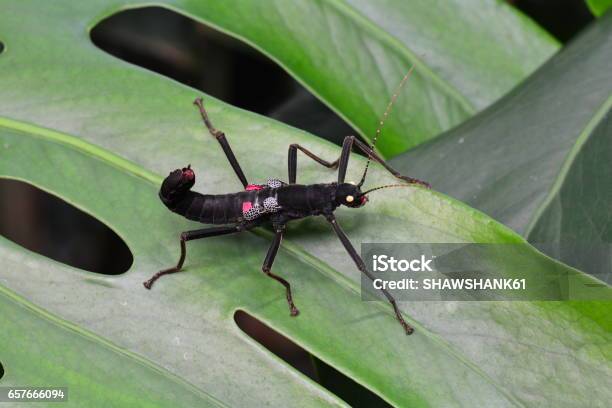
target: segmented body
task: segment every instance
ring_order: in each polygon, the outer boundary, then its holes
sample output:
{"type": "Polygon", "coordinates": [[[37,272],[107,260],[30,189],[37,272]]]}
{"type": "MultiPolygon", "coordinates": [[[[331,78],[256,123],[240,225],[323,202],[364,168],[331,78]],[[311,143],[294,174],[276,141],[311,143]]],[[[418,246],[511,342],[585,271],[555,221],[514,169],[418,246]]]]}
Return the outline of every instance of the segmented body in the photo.
{"type": "Polygon", "coordinates": [[[256,219],[265,220],[273,214],[279,213],[289,219],[296,219],[314,215],[319,215],[326,211],[332,211],[338,206],[334,201],[336,183],[304,185],[295,184],[291,185],[282,183],[280,187],[273,188],[266,185],[231,194],[209,195],[198,193],[191,190],[180,196],[169,200],[160,193],[160,198],[170,210],[189,219],[207,224],[228,224],[249,221],[256,219]],[[260,208],[263,212],[253,212],[252,208],[260,208]]]}

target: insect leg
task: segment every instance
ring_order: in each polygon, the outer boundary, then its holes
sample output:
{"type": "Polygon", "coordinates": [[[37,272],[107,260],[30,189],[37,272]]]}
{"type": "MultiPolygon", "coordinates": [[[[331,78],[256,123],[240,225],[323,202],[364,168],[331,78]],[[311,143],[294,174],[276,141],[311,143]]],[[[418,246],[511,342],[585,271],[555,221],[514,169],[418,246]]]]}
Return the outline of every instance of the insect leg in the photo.
{"type": "Polygon", "coordinates": [[[280,246],[284,232],[284,227],[277,228],[275,237],[268,251],[261,270],[267,275],[284,285],[286,289],[286,298],[289,305],[291,316],[298,316],[299,311],[294,304],[290,285],[285,279],[271,272],[271,268],[278,250],[280,246]]]}
{"type": "Polygon", "coordinates": [[[406,176],[401,175],[398,171],[394,169],[381,157],[371,148],[360,140],[353,137],[353,141],[358,148],[372,159],[380,164],[388,171],[394,176],[411,184],[418,184],[430,188],[429,183],[422,181],[418,179],[406,176]]]}
{"type": "Polygon", "coordinates": [[[334,169],[338,167],[339,159],[333,162],[329,162],[319,157],[305,148],[297,144],[291,144],[289,148],[288,155],[288,164],[289,184],[296,184],[297,162],[297,151],[298,149],[318,163],[328,168],[334,169]]]}
{"type": "Polygon", "coordinates": [[[142,283],[144,284],[145,288],[150,289],[155,281],[164,275],[179,272],[183,265],[186,255],[186,242],[192,240],[228,234],[242,231],[244,228],[239,225],[233,226],[215,227],[182,232],[180,236],[180,245],[181,251],[180,258],[176,266],[160,271],[155,274],[148,280],[142,283]]]}
{"type": "Polygon", "coordinates": [[[354,140],[356,139],[355,136],[348,136],[344,138],[341,154],[339,159],[338,182],[339,184],[345,182],[345,178],[349,159],[354,140]]]}
{"type": "MultiPolygon", "coordinates": [[[[368,271],[363,261],[344,232],[338,224],[334,215],[329,213],[326,217],[327,221],[331,224],[335,232],[360,271],[373,281],[375,277],[368,271]]],[[[395,312],[396,317],[408,335],[413,333],[414,329],[409,325],[404,320],[394,298],[389,292],[384,289],[380,289],[391,304],[395,312]]]]}
{"type": "Polygon", "coordinates": [[[401,175],[399,172],[394,169],[382,158],[368,146],[354,136],[348,136],[344,139],[342,151],[339,161],[338,183],[344,183],[348,164],[348,162],[353,145],[355,145],[372,159],[382,165],[394,176],[411,184],[419,184],[429,188],[429,184],[423,181],[413,178],[401,175]]]}
{"type": "Polygon", "coordinates": [[[317,156],[301,146],[297,144],[290,144],[288,158],[289,184],[295,184],[296,180],[297,166],[297,150],[300,150],[318,163],[328,168],[338,168],[338,183],[344,183],[351,151],[355,143],[364,153],[369,154],[372,159],[379,162],[393,174],[400,179],[413,183],[423,184],[428,186],[428,184],[415,179],[403,176],[398,172],[393,169],[381,158],[366,145],[354,136],[347,136],[344,140],[340,157],[333,162],[329,162],[317,156]]]}
{"type": "Polygon", "coordinates": [[[317,162],[325,167],[334,169],[339,167],[338,180],[339,183],[343,183],[345,178],[349,157],[353,142],[354,136],[347,136],[344,140],[341,154],[339,158],[333,162],[329,162],[321,158],[299,145],[295,144],[290,145],[289,149],[288,158],[289,180],[289,184],[295,184],[296,180],[297,166],[297,151],[298,149],[317,162]]]}
{"type": "Polygon", "coordinates": [[[217,139],[221,146],[229,162],[240,181],[246,189],[248,182],[223,132],[214,128],[203,105],[203,101],[202,98],[197,98],[194,103],[198,108],[203,120],[211,135],[217,139]]]}

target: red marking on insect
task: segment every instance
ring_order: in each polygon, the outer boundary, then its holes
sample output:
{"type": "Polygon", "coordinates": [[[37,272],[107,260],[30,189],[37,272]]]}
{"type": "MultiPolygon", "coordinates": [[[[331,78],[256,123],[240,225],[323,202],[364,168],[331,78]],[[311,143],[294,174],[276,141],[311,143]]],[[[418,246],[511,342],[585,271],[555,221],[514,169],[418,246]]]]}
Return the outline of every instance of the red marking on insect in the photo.
{"type": "Polygon", "coordinates": [[[189,181],[195,179],[195,175],[194,171],[190,168],[190,165],[186,166],[188,167],[182,169],[182,177],[189,181]]]}
{"type": "Polygon", "coordinates": [[[260,190],[264,188],[260,185],[254,184],[249,184],[245,189],[246,191],[259,190],[260,190]]]}
{"type": "Polygon", "coordinates": [[[242,207],[242,212],[245,213],[251,209],[252,207],[252,202],[246,201],[248,202],[243,202],[242,207]]]}

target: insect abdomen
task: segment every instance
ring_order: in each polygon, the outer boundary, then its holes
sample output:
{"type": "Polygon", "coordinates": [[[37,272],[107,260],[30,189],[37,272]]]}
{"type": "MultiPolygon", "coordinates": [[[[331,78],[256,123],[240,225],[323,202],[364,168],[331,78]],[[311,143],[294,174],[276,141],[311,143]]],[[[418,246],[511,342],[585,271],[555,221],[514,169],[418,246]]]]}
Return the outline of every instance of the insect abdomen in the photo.
{"type": "Polygon", "coordinates": [[[187,218],[196,221],[208,224],[224,224],[237,222],[242,215],[241,208],[241,204],[236,194],[220,195],[204,195],[193,191],[189,191],[179,199],[168,202],[164,202],[170,210],[187,218]]]}
{"type": "Polygon", "coordinates": [[[263,203],[263,200],[272,193],[272,190],[261,190],[259,191],[245,191],[232,194],[212,195],[206,195],[191,191],[188,192],[179,199],[176,199],[170,202],[162,198],[162,200],[170,210],[187,218],[196,221],[207,224],[224,224],[240,222],[244,218],[243,209],[244,202],[259,203],[263,203]]]}

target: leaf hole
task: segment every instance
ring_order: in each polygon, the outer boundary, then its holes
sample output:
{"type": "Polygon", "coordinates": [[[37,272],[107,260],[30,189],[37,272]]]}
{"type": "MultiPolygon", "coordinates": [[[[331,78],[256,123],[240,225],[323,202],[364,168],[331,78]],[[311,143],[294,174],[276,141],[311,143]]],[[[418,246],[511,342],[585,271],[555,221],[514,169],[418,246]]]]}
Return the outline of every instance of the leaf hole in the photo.
{"type": "Polygon", "coordinates": [[[343,136],[359,134],[295,80],[270,58],[243,42],[172,10],[157,6],[151,6],[120,11],[99,22],[90,32],[92,42],[102,50],[120,59],[150,70],[202,91],[235,106],[267,116],[341,144],[343,136]]]}
{"type": "Polygon", "coordinates": [[[551,3],[539,0],[511,0],[508,2],[527,15],[537,23],[562,42],[567,42],[574,37],[594,19],[587,5],[587,1],[565,0],[559,0],[554,3],[555,7],[550,7],[551,3]]]}
{"type": "Polygon", "coordinates": [[[133,261],[133,256],[126,244],[114,231],[96,219],[59,198],[23,181],[0,178],[0,235],[34,252],[74,267],[101,274],[115,275],[127,272],[133,261]]]}
{"type": "Polygon", "coordinates": [[[379,407],[392,407],[377,395],[319,359],[287,338],[248,313],[238,309],[234,315],[234,321],[243,332],[290,365],[340,398],[354,408],[366,407],[370,408],[379,407]]]}
{"type": "Polygon", "coordinates": [[[0,379],[2,379],[4,375],[5,372],[4,369],[2,362],[0,362],[0,379]]]}
{"type": "Polygon", "coordinates": [[[0,41],[0,54],[2,54],[4,50],[5,47],[3,42],[0,41]]]}

